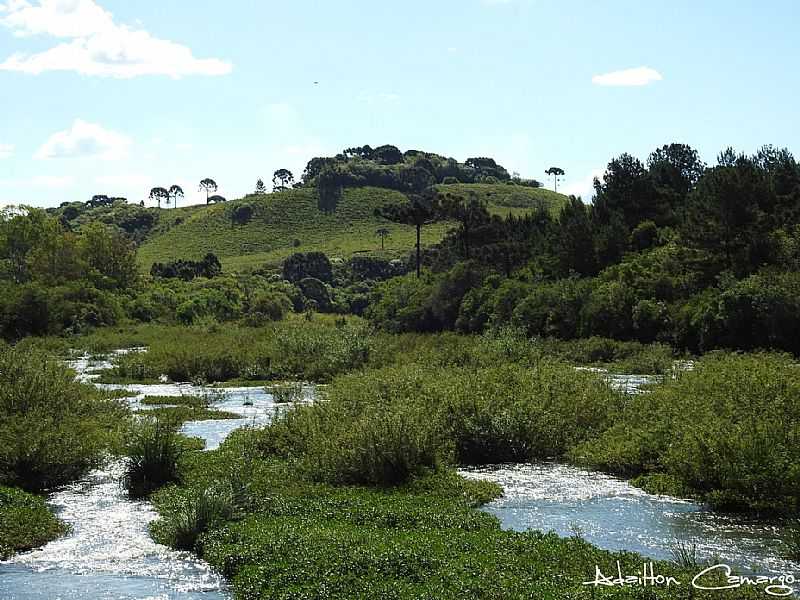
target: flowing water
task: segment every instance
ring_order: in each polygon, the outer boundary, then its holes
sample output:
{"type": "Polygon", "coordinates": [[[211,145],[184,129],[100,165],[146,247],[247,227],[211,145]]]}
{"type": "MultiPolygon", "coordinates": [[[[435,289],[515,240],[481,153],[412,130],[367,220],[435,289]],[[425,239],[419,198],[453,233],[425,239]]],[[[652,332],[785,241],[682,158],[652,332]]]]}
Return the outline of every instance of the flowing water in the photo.
{"type": "MultiPolygon", "coordinates": [[[[53,494],[49,500],[59,517],[72,527],[69,534],[39,549],[0,563],[0,600],[221,600],[230,598],[223,579],[206,564],[189,553],[173,551],[152,541],[148,533],[148,524],[158,517],[150,503],[130,500],[121,485],[122,463],[116,463],[91,473],[83,480],[53,494]]],[[[127,399],[133,409],[147,409],[139,403],[146,395],[163,396],[200,395],[209,399],[213,408],[242,415],[240,419],[198,421],[185,424],[182,432],[205,440],[207,449],[215,449],[229,433],[239,427],[266,423],[278,408],[264,388],[240,388],[214,389],[185,384],[165,384],[151,385],[100,385],[112,389],[126,389],[138,395],[127,399]]],[[[107,362],[82,358],[69,363],[82,381],[92,381],[92,371],[110,366],[107,362]]],[[[306,388],[303,395],[311,397],[314,390],[306,388]]]]}
{"type": "MultiPolygon", "coordinates": [[[[781,539],[782,529],[780,523],[754,519],[745,516],[715,512],[696,502],[649,494],[618,478],[553,462],[531,464],[495,465],[461,470],[462,474],[470,478],[487,479],[498,483],[503,487],[504,495],[483,509],[499,518],[504,528],[519,531],[530,529],[555,532],[561,536],[579,535],[596,546],[611,550],[630,550],[655,559],[673,560],[676,547],[695,548],[695,557],[699,563],[706,561],[722,562],[747,573],[800,574],[800,564],[784,558],[785,550],[781,539]]],[[[607,375],[611,384],[630,393],[642,392],[641,385],[654,382],[654,377],[630,375],[607,375]]]]}
{"type": "MultiPolygon", "coordinates": [[[[620,479],[556,463],[498,465],[462,470],[464,476],[494,480],[504,487],[504,496],[483,509],[497,516],[505,529],[554,531],[565,536],[578,533],[591,543],[610,550],[631,550],[656,559],[670,559],[675,541],[696,545],[698,560],[717,559],[749,572],[800,573],[800,565],[781,558],[780,527],[776,524],[712,512],[694,502],[647,494],[620,479]]],[[[146,527],[158,516],[147,502],[131,502],[120,485],[121,463],[90,474],[86,479],[54,494],[49,502],[72,530],[67,536],[0,565],[0,600],[221,600],[231,598],[224,582],[207,564],[188,553],[175,552],[150,540],[146,527]]],[[[140,402],[144,395],[178,396],[186,394],[207,396],[214,408],[240,414],[240,419],[191,422],[184,425],[183,433],[205,439],[208,450],[217,447],[234,428],[267,423],[278,408],[264,388],[230,388],[221,390],[185,384],[104,386],[138,393],[128,400],[134,409],[144,409],[140,402]]],[[[612,385],[634,394],[654,378],[642,376],[607,375],[612,385]]],[[[92,381],[91,371],[109,364],[84,358],[70,363],[84,381],[92,381]]],[[[313,398],[313,388],[304,389],[304,398],[313,398]]]]}

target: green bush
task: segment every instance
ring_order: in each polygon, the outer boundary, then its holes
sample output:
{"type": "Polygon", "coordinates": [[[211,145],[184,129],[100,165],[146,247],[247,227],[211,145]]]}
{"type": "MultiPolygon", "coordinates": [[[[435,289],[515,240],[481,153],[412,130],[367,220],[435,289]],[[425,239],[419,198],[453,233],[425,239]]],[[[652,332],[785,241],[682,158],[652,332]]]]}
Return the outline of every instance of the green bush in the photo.
{"type": "Polygon", "coordinates": [[[123,402],[105,398],[93,387],[74,382],[73,374],[52,356],[36,350],[0,347],[0,484],[18,487],[31,491],[40,491],[60,486],[72,481],[101,464],[105,451],[112,445],[128,411],[123,402]]]}
{"type": "Polygon", "coordinates": [[[198,538],[212,527],[232,519],[236,511],[236,501],[231,485],[217,482],[213,484],[196,489],[191,488],[184,493],[170,499],[166,517],[152,526],[151,530],[156,540],[175,549],[184,550],[198,550],[198,538]]]}
{"type": "Polygon", "coordinates": [[[442,458],[460,463],[484,463],[529,460],[564,455],[573,445],[606,431],[623,402],[622,395],[611,390],[604,380],[590,373],[580,373],[568,366],[542,360],[533,369],[514,365],[478,369],[408,365],[340,377],[325,391],[325,401],[288,412],[262,432],[259,446],[265,454],[295,459],[300,469],[316,480],[338,483],[396,484],[405,481],[422,469],[435,467],[442,458]]]}
{"type": "Polygon", "coordinates": [[[573,459],[593,467],[628,476],[641,474],[664,473],[716,506],[731,508],[761,508],[792,512],[800,508],[800,450],[795,442],[800,432],[800,373],[792,360],[785,356],[765,354],[761,355],[709,355],[696,363],[695,369],[631,399],[619,416],[619,422],[593,440],[589,440],[572,451],[573,459]]]}
{"type": "Polygon", "coordinates": [[[550,336],[566,339],[572,339],[582,335],[581,313],[591,289],[591,280],[566,279],[550,284],[540,284],[534,287],[531,293],[518,303],[513,313],[512,324],[525,329],[529,335],[550,336]]]}
{"type": "Polygon", "coordinates": [[[43,498],[15,489],[0,486],[0,560],[5,560],[17,552],[28,550],[41,546],[66,532],[67,528],[65,524],[57,519],[50,510],[43,498]]]}
{"type": "Polygon", "coordinates": [[[255,296],[249,307],[248,316],[248,323],[254,325],[260,325],[269,321],[279,321],[284,319],[292,307],[291,301],[286,295],[281,292],[275,291],[264,291],[255,296]]]}
{"type": "Polygon", "coordinates": [[[168,423],[161,419],[143,416],[132,427],[125,442],[123,451],[125,455],[125,470],[123,478],[123,484],[132,498],[143,498],[167,484],[178,480],[178,462],[184,450],[184,446],[172,423],[168,423]]]}

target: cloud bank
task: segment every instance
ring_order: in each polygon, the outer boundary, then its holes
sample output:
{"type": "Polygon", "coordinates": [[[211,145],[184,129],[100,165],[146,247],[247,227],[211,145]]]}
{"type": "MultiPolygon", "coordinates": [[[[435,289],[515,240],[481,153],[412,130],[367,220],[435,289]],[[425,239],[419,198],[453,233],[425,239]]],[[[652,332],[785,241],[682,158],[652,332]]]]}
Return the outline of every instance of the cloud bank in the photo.
{"type": "Polygon", "coordinates": [[[90,76],[129,78],[145,75],[163,75],[175,78],[193,75],[219,76],[229,73],[232,69],[231,64],[216,58],[199,59],[194,56],[190,48],[175,42],[156,38],[143,29],[135,29],[115,23],[113,15],[91,0],[40,0],[36,6],[25,0],[8,0],[4,5],[0,3],[0,25],[10,29],[17,38],[42,35],[66,40],[42,52],[31,54],[15,53],[0,64],[0,70],[37,74],[50,71],[71,71],[90,76]]]}
{"type": "Polygon", "coordinates": [[[37,159],[71,158],[88,157],[99,158],[107,160],[118,160],[126,157],[132,141],[128,137],[120,133],[106,129],[99,125],[76,119],[70,129],[55,133],[41,146],[33,157],[37,159]]]}

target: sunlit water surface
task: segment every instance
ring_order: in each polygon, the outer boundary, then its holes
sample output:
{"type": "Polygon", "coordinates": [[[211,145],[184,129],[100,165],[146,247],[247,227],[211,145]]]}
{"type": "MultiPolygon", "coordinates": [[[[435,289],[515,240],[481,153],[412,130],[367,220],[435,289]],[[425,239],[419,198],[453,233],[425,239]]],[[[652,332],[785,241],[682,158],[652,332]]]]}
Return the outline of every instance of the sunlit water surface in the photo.
{"type": "MultiPolygon", "coordinates": [[[[779,525],[712,512],[693,502],[648,494],[619,479],[555,463],[498,465],[462,470],[467,477],[490,479],[504,486],[504,496],[483,509],[499,518],[505,529],[554,531],[564,537],[578,533],[594,545],[611,550],[631,550],[653,558],[670,560],[675,540],[697,545],[698,560],[721,559],[733,566],[755,572],[800,573],[800,565],[783,559],[779,525]]],[[[152,541],[146,528],[158,516],[147,502],[130,502],[120,485],[120,463],[90,474],[86,479],[54,494],[49,500],[61,518],[73,528],[69,535],[0,565],[0,600],[226,600],[231,598],[223,580],[207,564],[188,553],[175,552],[152,541]]],[[[216,389],[184,384],[167,383],[151,385],[108,385],[103,387],[134,391],[138,395],[127,400],[133,409],[147,409],[139,403],[144,396],[206,395],[214,408],[240,414],[240,419],[187,422],[182,432],[205,439],[207,449],[215,449],[230,432],[242,426],[266,424],[279,408],[264,388],[238,388],[216,389]]],[[[632,394],[641,391],[642,385],[656,381],[651,377],[606,374],[611,384],[632,394]]],[[[70,363],[84,382],[93,380],[92,370],[108,367],[110,363],[83,358],[70,363]]],[[[304,389],[306,400],[313,398],[313,387],[304,389]]]]}
{"type": "MultiPolygon", "coordinates": [[[[493,465],[461,470],[466,477],[495,481],[503,487],[504,495],[483,509],[499,518],[504,528],[519,531],[532,530],[553,531],[562,536],[578,535],[603,549],[635,551],[650,558],[672,560],[677,545],[694,549],[698,562],[720,561],[747,573],[775,573],[800,575],[800,563],[784,559],[785,549],[782,540],[783,529],[780,523],[715,512],[696,502],[649,494],[618,478],[553,462],[544,462],[535,464],[493,465]]],[[[612,386],[630,393],[642,392],[642,386],[657,381],[656,377],[606,374],[612,386]]]]}
{"type": "MultiPolygon", "coordinates": [[[[71,533],[37,550],[17,556],[7,562],[0,562],[0,600],[223,600],[231,597],[222,578],[204,562],[185,552],[176,552],[154,542],[148,534],[148,524],[158,517],[149,503],[130,501],[121,486],[122,464],[115,463],[52,495],[48,500],[61,519],[70,525],[71,533]]],[[[184,384],[163,383],[152,385],[100,385],[105,388],[135,391],[137,396],[125,399],[134,410],[152,408],[139,404],[145,395],[164,396],[199,395],[208,397],[213,408],[240,414],[240,419],[189,422],[182,428],[185,434],[205,439],[207,449],[216,448],[229,433],[240,426],[265,424],[279,408],[264,388],[239,388],[217,389],[184,384]]],[[[93,361],[85,357],[68,363],[83,381],[93,381],[92,371],[110,366],[107,361],[93,361]]],[[[310,387],[303,390],[309,399],[314,393],[310,387]]]]}

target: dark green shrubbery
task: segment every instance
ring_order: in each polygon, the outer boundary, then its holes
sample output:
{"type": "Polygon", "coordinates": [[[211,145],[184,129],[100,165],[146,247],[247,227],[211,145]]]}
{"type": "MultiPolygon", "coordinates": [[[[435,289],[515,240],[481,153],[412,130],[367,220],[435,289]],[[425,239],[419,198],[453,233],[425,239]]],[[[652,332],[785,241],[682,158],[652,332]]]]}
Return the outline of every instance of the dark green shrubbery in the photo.
{"type": "Polygon", "coordinates": [[[222,273],[222,267],[220,261],[213,253],[208,253],[202,260],[198,261],[181,259],[167,263],[155,263],[151,266],[150,273],[154,278],[177,278],[188,281],[197,277],[213,278],[222,273]]]}
{"type": "Polygon", "coordinates": [[[283,264],[283,278],[294,283],[306,278],[313,278],[326,283],[331,283],[333,276],[331,262],[323,252],[309,252],[307,253],[297,253],[293,254],[286,259],[283,264]]]}
{"type": "Polygon", "coordinates": [[[734,508],[765,508],[793,512],[800,508],[800,451],[796,442],[800,429],[797,424],[800,417],[800,373],[792,360],[782,355],[710,355],[697,363],[695,369],[630,400],[615,425],[596,439],[587,441],[572,452],[573,458],[588,465],[625,476],[662,473],[674,478],[677,485],[702,496],[716,506],[734,508]]]}
{"type": "Polygon", "coordinates": [[[75,382],[72,373],[51,356],[42,352],[2,347],[0,351],[0,484],[18,487],[31,491],[40,491],[60,486],[81,476],[101,463],[104,453],[113,443],[127,409],[122,402],[105,398],[96,390],[89,386],[75,382]]]}
{"type": "Polygon", "coordinates": [[[36,548],[66,532],[67,527],[52,514],[43,498],[15,489],[0,486],[0,560],[5,560],[15,553],[36,548]]]}

